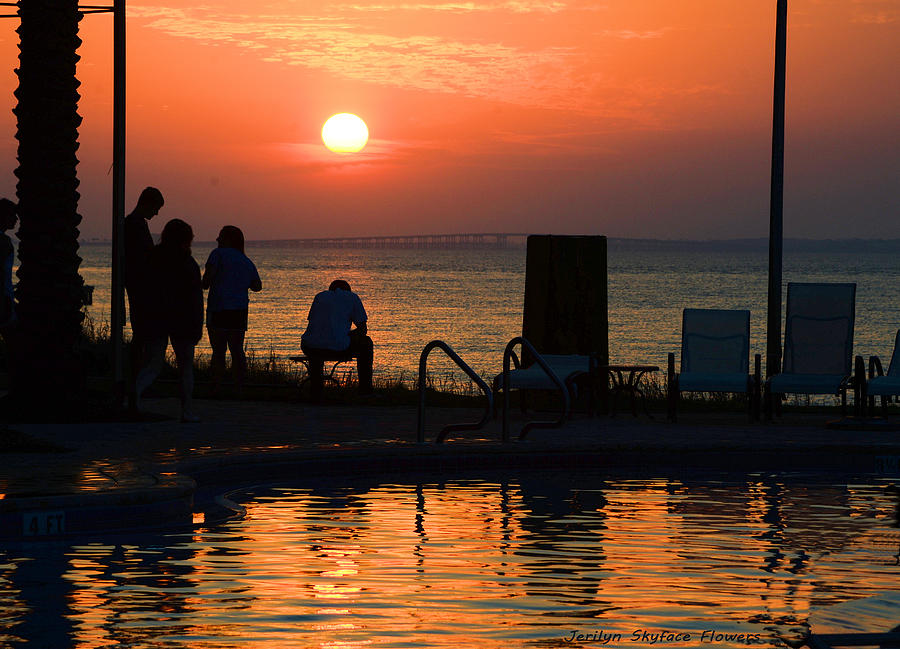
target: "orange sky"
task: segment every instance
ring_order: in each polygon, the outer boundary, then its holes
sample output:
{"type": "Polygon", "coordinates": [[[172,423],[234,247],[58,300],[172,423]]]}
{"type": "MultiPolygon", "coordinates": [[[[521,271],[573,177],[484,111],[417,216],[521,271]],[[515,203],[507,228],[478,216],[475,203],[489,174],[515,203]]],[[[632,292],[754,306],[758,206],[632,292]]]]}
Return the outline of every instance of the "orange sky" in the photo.
{"type": "MultiPolygon", "coordinates": [[[[200,3],[133,0],[128,7],[128,209],[145,184],[160,186],[168,201],[154,230],[176,215],[192,223],[200,239],[212,239],[222,224],[240,225],[249,239],[432,232],[495,231],[582,233],[665,238],[720,238],[767,235],[775,1],[757,0],[439,0],[282,0],[200,3]],[[334,155],[323,147],[318,132],[330,114],[347,111],[363,117],[373,138],[361,154],[334,155]]],[[[900,0],[789,0],[785,197],[785,236],[828,237],[900,237],[900,83],[900,0]]],[[[83,237],[105,237],[109,234],[111,141],[111,15],[89,15],[81,22],[81,164],[83,237]]],[[[0,123],[0,195],[14,194],[16,22],[0,22],[0,54],[7,63],[0,78],[8,109],[0,123]]]]}

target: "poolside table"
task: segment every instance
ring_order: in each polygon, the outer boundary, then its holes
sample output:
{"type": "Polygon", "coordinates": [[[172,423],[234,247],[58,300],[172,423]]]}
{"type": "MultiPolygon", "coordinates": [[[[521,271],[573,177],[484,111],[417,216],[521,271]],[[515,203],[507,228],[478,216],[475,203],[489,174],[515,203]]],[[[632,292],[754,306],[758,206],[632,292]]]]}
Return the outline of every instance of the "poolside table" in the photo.
{"type": "Polygon", "coordinates": [[[637,405],[639,398],[642,403],[645,414],[652,419],[652,417],[647,408],[646,398],[641,388],[640,381],[645,374],[659,371],[659,367],[654,365],[609,364],[597,366],[599,371],[606,371],[609,381],[610,416],[616,416],[616,398],[618,394],[630,395],[632,415],[638,417],[637,405]]]}

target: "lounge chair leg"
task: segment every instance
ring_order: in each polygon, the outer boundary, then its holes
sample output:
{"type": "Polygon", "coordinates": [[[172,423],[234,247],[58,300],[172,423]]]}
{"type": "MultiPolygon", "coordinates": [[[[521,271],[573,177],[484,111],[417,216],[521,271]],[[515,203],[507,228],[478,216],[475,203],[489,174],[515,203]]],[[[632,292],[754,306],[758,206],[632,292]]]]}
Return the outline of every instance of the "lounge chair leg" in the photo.
{"type": "Polygon", "coordinates": [[[502,410],[501,437],[503,443],[509,442],[510,437],[509,432],[510,424],[509,420],[510,398],[508,384],[504,385],[502,410]]]}
{"type": "Polygon", "coordinates": [[[755,354],[754,359],[754,373],[751,386],[752,395],[751,399],[753,409],[751,415],[752,420],[759,421],[761,417],[762,384],[761,375],[761,354],[755,354]]]}
{"type": "Polygon", "coordinates": [[[574,418],[575,407],[574,407],[577,397],[577,389],[573,380],[566,379],[564,382],[567,391],[569,395],[571,408],[570,409],[570,418],[574,418]]]}
{"type": "Polygon", "coordinates": [[[588,394],[587,406],[589,418],[594,418],[596,413],[595,399],[594,372],[589,372],[586,383],[587,384],[588,394]]]}
{"type": "Polygon", "coordinates": [[[775,414],[780,415],[780,408],[777,407],[780,402],[780,394],[773,393],[767,385],[763,396],[764,400],[764,412],[765,420],[768,424],[773,421],[775,414]]]}
{"type": "Polygon", "coordinates": [[[669,422],[673,423],[677,423],[677,404],[679,395],[677,381],[674,366],[674,353],[668,353],[667,360],[667,417],[669,422]]]}
{"type": "Polygon", "coordinates": [[[865,417],[865,390],[866,386],[865,371],[865,365],[861,355],[856,355],[854,362],[854,373],[852,380],[854,399],[854,415],[858,417],[865,417]]]}

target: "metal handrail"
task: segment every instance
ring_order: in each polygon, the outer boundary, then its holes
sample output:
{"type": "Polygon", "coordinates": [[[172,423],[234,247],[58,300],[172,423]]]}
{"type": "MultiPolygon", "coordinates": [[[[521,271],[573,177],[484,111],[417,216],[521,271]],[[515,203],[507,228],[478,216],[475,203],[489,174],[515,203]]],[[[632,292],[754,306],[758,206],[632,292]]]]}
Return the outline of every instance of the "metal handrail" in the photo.
{"type": "Polygon", "coordinates": [[[493,408],[493,396],[491,390],[480,376],[466,363],[459,356],[448,344],[440,340],[433,340],[425,346],[420,356],[419,366],[418,389],[417,443],[424,443],[425,380],[427,359],[430,352],[437,347],[443,350],[479,387],[485,395],[487,400],[485,412],[480,422],[453,424],[445,426],[437,435],[434,443],[442,443],[449,433],[468,430],[477,430],[484,427],[490,419],[493,408]]]}
{"type": "Polygon", "coordinates": [[[514,338],[508,343],[504,352],[502,383],[503,393],[502,442],[509,442],[509,410],[510,402],[509,387],[510,363],[515,345],[520,345],[532,355],[536,362],[558,388],[563,402],[563,410],[559,419],[555,421],[534,421],[526,423],[520,432],[519,439],[524,439],[531,428],[557,428],[562,426],[568,417],[570,409],[569,391],[564,383],[550,367],[529,341],[523,337],[519,336],[514,338]]]}

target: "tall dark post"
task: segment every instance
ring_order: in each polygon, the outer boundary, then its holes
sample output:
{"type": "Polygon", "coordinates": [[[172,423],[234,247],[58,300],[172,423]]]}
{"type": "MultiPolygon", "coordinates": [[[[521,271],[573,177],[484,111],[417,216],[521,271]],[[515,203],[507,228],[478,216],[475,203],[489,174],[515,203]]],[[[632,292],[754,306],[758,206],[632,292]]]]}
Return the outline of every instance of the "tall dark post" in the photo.
{"type": "Polygon", "coordinates": [[[777,0],[773,117],[769,249],[768,306],[766,376],[772,376],[780,371],[781,343],[782,292],[783,229],[784,122],[785,116],[786,37],[787,0],[777,0]]]}
{"type": "Polygon", "coordinates": [[[125,188],[125,107],[126,103],[125,80],[126,60],[125,51],[125,0],[114,0],[113,56],[114,60],[113,103],[113,177],[112,200],[112,268],[111,293],[111,332],[112,360],[114,376],[114,393],[120,398],[125,394],[123,364],[124,292],[124,266],[123,262],[124,244],[125,188]]]}
{"type": "Polygon", "coordinates": [[[82,331],[83,280],[79,274],[78,237],[79,231],[77,163],[78,131],[81,119],[77,111],[79,81],[75,77],[79,46],[78,27],[81,17],[76,0],[18,0],[20,38],[16,116],[18,148],[17,193],[20,214],[18,287],[17,294],[20,323],[12,388],[17,404],[39,403],[44,414],[54,414],[53,404],[70,400],[83,385],[83,370],[75,350],[82,331]]]}

